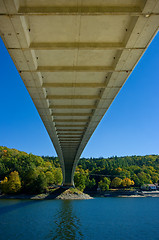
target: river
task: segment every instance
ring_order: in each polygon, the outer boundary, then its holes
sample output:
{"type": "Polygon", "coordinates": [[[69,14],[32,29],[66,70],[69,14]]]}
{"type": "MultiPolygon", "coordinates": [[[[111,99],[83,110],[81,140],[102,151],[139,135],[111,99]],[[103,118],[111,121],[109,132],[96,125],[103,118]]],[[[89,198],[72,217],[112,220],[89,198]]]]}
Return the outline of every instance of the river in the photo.
{"type": "Polygon", "coordinates": [[[159,240],[159,198],[97,198],[89,200],[4,200],[0,199],[0,240],[52,240],[56,239],[71,240],[79,239],[84,240],[98,240],[102,239],[111,240],[159,240]]]}

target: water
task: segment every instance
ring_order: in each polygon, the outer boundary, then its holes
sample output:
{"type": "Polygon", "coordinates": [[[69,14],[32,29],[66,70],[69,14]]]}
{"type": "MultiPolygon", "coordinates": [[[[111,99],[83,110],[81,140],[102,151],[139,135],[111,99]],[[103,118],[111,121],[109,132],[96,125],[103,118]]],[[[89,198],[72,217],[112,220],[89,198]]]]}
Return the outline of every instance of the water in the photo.
{"type": "Polygon", "coordinates": [[[96,198],[92,200],[46,200],[42,201],[30,200],[0,200],[0,240],[32,240],[36,239],[41,240],[52,240],[56,239],[71,240],[79,239],[83,240],[87,239],[96,240],[104,239],[111,240],[159,240],[159,198],[96,198]]]}

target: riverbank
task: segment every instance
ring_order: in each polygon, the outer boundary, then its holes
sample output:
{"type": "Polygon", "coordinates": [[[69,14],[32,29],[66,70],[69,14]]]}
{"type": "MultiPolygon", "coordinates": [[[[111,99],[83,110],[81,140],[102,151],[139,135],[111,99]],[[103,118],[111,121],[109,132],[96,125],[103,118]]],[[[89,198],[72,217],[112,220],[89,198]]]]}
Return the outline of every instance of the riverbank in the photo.
{"type": "Polygon", "coordinates": [[[22,194],[12,195],[8,195],[4,194],[0,195],[0,199],[15,199],[38,200],[43,200],[56,199],[71,200],[94,199],[91,196],[76,189],[72,189],[58,188],[53,191],[54,192],[48,193],[46,193],[34,195],[22,194]]]}
{"type": "Polygon", "coordinates": [[[130,190],[126,190],[116,189],[114,190],[110,190],[103,193],[89,193],[91,196],[96,197],[159,197],[159,191],[146,191],[130,190]]]}
{"type": "Polygon", "coordinates": [[[42,200],[56,199],[69,200],[77,200],[92,199],[96,197],[126,197],[130,198],[135,197],[159,197],[159,191],[148,191],[128,190],[117,190],[119,189],[114,190],[110,190],[102,193],[98,192],[90,192],[84,193],[80,191],[77,189],[72,188],[70,189],[58,188],[53,191],[54,192],[40,194],[32,195],[24,194],[10,195],[6,195],[4,194],[0,195],[0,199],[14,199],[42,200]]]}

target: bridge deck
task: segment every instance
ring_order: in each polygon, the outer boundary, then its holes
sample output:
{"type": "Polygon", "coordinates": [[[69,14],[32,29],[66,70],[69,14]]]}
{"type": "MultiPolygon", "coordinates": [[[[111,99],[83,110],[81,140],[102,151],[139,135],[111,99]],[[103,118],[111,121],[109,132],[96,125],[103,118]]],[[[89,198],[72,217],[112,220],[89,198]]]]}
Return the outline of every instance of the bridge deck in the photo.
{"type": "Polygon", "coordinates": [[[64,184],[68,185],[72,185],[74,172],[79,158],[86,144],[117,94],[133,70],[134,67],[144,52],[158,28],[159,24],[159,0],[110,0],[76,0],[56,0],[52,1],[48,0],[43,1],[35,0],[0,0],[0,32],[3,40],[39,113],[57,152],[61,163],[64,179],[64,184]]]}

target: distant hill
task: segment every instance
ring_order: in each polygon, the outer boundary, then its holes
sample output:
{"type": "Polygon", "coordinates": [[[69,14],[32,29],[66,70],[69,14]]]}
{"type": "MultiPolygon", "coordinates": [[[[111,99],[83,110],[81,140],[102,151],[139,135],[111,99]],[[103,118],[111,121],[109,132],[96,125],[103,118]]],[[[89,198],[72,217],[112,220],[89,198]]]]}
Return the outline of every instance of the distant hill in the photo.
{"type": "MultiPolygon", "coordinates": [[[[159,179],[159,155],[155,155],[137,156],[133,155],[135,156],[130,156],[118,157],[116,156],[108,158],[102,158],[104,157],[96,158],[81,158],[79,162],[77,168],[78,173],[80,169],[89,174],[90,179],[95,179],[96,183],[98,183],[102,178],[106,177],[110,179],[110,181],[117,177],[121,179],[130,178],[133,182],[134,180],[134,185],[135,187],[139,187],[144,184],[147,183],[158,183],[159,179]]],[[[51,156],[50,159],[51,161],[51,156]]]]}
{"type": "Polygon", "coordinates": [[[21,186],[20,191],[27,193],[40,193],[45,191],[50,185],[57,184],[62,184],[62,172],[58,160],[54,158],[48,161],[43,159],[42,157],[16,150],[17,149],[10,149],[6,147],[0,147],[0,179],[2,184],[6,190],[6,192],[9,191],[9,193],[14,193],[14,188],[16,188],[16,181],[20,179],[21,186]],[[13,185],[12,189],[9,188],[13,185]],[[6,182],[6,187],[5,185],[6,182]]]}
{"type": "MultiPolygon", "coordinates": [[[[81,190],[88,189],[96,189],[100,185],[105,184],[105,188],[109,190],[109,187],[126,187],[130,186],[139,187],[146,183],[158,183],[159,179],[159,155],[147,155],[145,156],[132,156],[118,157],[116,156],[108,158],[81,158],[77,167],[75,174],[75,183],[77,187],[81,190]],[[115,185],[117,181],[118,185],[115,185]]],[[[53,184],[62,184],[62,172],[60,166],[59,161],[57,157],[42,156],[42,157],[16,150],[5,147],[0,147],[0,180],[3,180],[6,176],[9,180],[10,173],[15,171],[18,172],[21,181],[22,187],[22,191],[29,192],[42,192],[48,187],[53,184]]]]}

